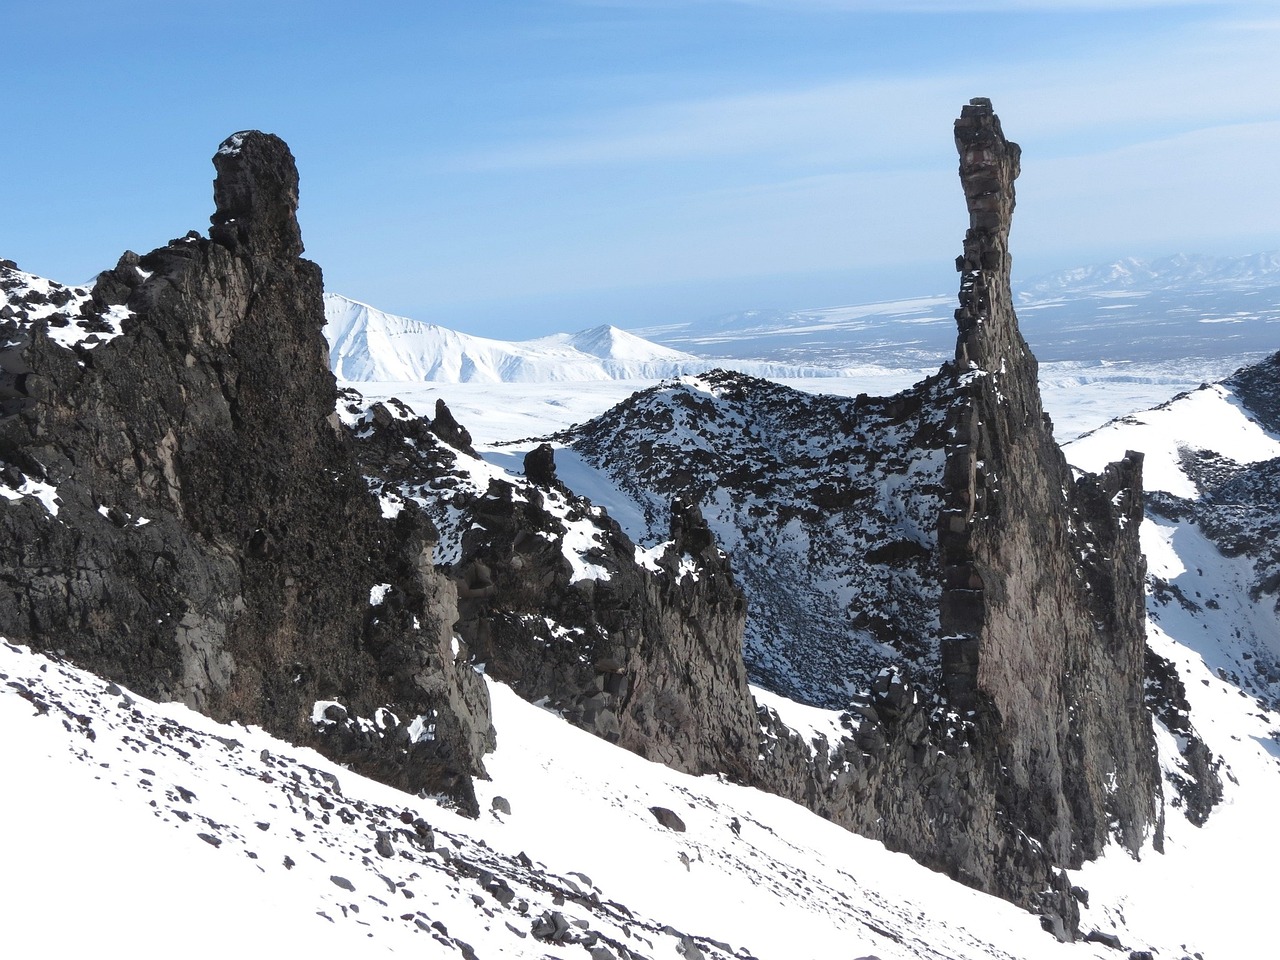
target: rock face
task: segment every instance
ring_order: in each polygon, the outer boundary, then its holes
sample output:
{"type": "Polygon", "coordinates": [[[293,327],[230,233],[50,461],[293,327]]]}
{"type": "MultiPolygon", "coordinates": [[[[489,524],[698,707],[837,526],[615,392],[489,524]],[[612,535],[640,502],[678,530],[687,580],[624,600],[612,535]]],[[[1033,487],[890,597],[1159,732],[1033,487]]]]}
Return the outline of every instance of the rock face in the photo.
{"type": "MultiPolygon", "coordinates": [[[[89,290],[59,288],[0,263],[0,323],[0,634],[66,655],[153,698],[180,698],[218,718],[255,722],[399,786],[445,794],[474,811],[470,779],[494,740],[478,668],[598,736],[682,771],[721,774],[778,793],[970,884],[1044,913],[1047,928],[1069,938],[1077,925],[1074,895],[1060,869],[1098,854],[1110,836],[1133,851],[1160,826],[1159,785],[1144,686],[1141,458],[1132,454],[1097,476],[1074,477],[1054,443],[1010,297],[1008,239],[1020,156],[984,99],[966,106],[955,130],[971,224],[964,245],[955,361],[896,398],[821,399],[724,371],[643,392],[597,420],[560,437],[634,499],[654,547],[639,548],[607,514],[563,485],[550,443],[532,450],[519,477],[482,460],[442,400],[429,421],[395,401],[369,406],[353,391],[338,399],[326,362],[319,268],[301,258],[296,168],[281,140],[250,131],[221,146],[210,239],[191,234],[141,258],[127,254],[89,290]],[[757,709],[746,681],[813,704],[843,709],[839,739],[800,737],[771,709],[757,709]]],[[[1212,806],[1211,757],[1186,758],[1201,792],[1187,802],[1212,806]]]]}
{"type": "Polygon", "coordinates": [[[697,507],[675,504],[666,543],[642,554],[603,510],[572,494],[556,477],[553,448],[543,444],[524,458],[525,477],[508,474],[480,460],[458,438],[460,429],[444,406],[430,422],[380,404],[363,413],[352,397],[361,456],[387,504],[417,503],[430,513],[442,533],[437,560],[449,564],[459,596],[458,633],[489,675],[583,728],[642,756],[691,773],[721,772],[749,781],[757,750],[756,719],[740,648],[746,605],[697,507]]]}
{"type": "Polygon", "coordinates": [[[1160,789],[1149,717],[1144,706],[1144,571],[1137,533],[1143,514],[1140,455],[1131,455],[1099,476],[1072,476],[1039,403],[1036,362],[1019,333],[1009,285],[1009,232],[1021,151],[1006,140],[988,101],[967,105],[954,129],[971,221],[962,256],[956,359],[936,376],[889,400],[812,398],[731,373],[643,393],[564,438],[654,517],[668,497],[700,501],[718,538],[739,561],[750,612],[746,652],[753,681],[821,706],[844,706],[845,737],[806,742],[769,709],[759,712],[763,735],[753,781],[968,883],[1042,912],[1057,934],[1071,936],[1078,910],[1060,869],[1097,855],[1110,835],[1132,851],[1160,828],[1160,789]],[[790,589],[796,594],[790,607],[777,600],[790,589]]]}
{"type": "Polygon", "coordinates": [[[1054,441],[1039,399],[1036,363],[1017,329],[1009,283],[1008,239],[1021,149],[1006,140],[988,101],[974,100],[955,124],[961,178],[971,218],[962,256],[958,339],[953,370],[961,396],[950,412],[944,511],[938,533],[944,588],[940,613],[944,683],[953,708],[998,718],[1000,760],[1007,771],[1003,802],[1027,817],[1054,860],[1068,864],[1099,854],[1113,822],[1123,843],[1134,852],[1157,822],[1158,773],[1149,719],[1142,709],[1145,633],[1143,560],[1136,533],[1142,518],[1141,456],[1133,453],[1098,477],[1074,479],[1054,441]]]}
{"type": "Polygon", "coordinates": [[[742,649],[753,681],[801,702],[832,709],[844,708],[852,689],[868,689],[880,670],[889,665],[912,677],[936,674],[938,659],[935,637],[940,590],[934,551],[936,518],[941,505],[946,383],[935,377],[893,398],[815,396],[738,373],[714,371],[693,380],[662,384],[638,394],[562,438],[638,502],[649,529],[632,535],[649,541],[665,538],[671,500],[697,503],[720,544],[734,559],[734,573],[752,602],[742,649]]]}
{"type": "Polygon", "coordinates": [[[455,592],[429,563],[434,530],[417,510],[384,520],[356,465],[349,440],[334,414],[335,390],[323,337],[322,281],[318,266],[300,258],[297,169],[285,144],[274,136],[245,131],[226,140],[214,158],[216,211],[208,240],[194,233],[141,257],[128,253],[92,287],[55,308],[39,283],[10,267],[0,271],[12,303],[0,350],[0,458],[7,490],[57,492],[0,499],[0,634],[68,657],[151,697],[179,699],[218,718],[257,723],[296,742],[312,744],[404,788],[445,793],[469,804],[470,781],[492,736],[484,687],[452,651],[455,592]]]}

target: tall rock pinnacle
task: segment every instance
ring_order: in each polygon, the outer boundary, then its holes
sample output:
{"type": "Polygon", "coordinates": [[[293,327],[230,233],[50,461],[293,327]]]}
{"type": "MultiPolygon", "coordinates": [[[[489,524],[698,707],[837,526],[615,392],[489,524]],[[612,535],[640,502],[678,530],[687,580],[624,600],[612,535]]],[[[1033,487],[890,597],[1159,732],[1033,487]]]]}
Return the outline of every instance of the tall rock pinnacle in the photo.
{"type": "Polygon", "coordinates": [[[483,771],[481,756],[491,744],[487,691],[455,652],[456,591],[431,563],[433,527],[415,507],[385,518],[334,412],[336,389],[327,361],[320,267],[304,259],[298,220],[298,172],[288,146],[276,136],[250,131],[228,137],[215,154],[214,214],[208,240],[193,232],[141,257],[128,252],[96,281],[88,309],[121,317],[119,334],[93,350],[67,348],[38,329],[0,340],[0,368],[24,371],[24,390],[0,419],[0,467],[35,476],[60,492],[57,520],[31,499],[0,501],[0,634],[44,649],[57,648],[79,663],[153,698],[180,700],[219,719],[259,724],[278,736],[309,745],[396,786],[453,796],[465,810],[476,806],[470,777],[483,771]],[[374,736],[364,720],[382,709],[397,718],[374,736]],[[433,737],[413,739],[414,717],[432,723],[433,737]],[[340,703],[320,719],[315,704],[340,703]]]}
{"type": "Polygon", "coordinates": [[[281,256],[300,256],[304,249],[296,216],[299,197],[299,180],[295,161],[286,143],[277,136],[256,131],[241,131],[223,141],[212,160],[218,175],[214,184],[215,213],[211,217],[210,238],[233,249],[241,245],[274,251],[281,256]]]}
{"type": "Polygon", "coordinates": [[[1099,477],[1074,477],[1053,438],[1051,425],[1042,412],[1037,365],[1019,331],[1011,295],[1008,241],[1021,149],[1005,139],[989,100],[977,98],[964,107],[954,130],[970,224],[957,265],[961,273],[955,360],[949,369],[958,395],[950,412],[938,546],[943,582],[940,617],[944,687],[953,706],[992,724],[1000,743],[1005,813],[1042,842],[1055,862],[1068,865],[1098,854],[1110,831],[1133,851],[1158,821],[1159,785],[1150,724],[1142,705],[1145,638],[1143,584],[1146,571],[1136,533],[1142,517],[1141,454],[1130,454],[1099,477]]]}

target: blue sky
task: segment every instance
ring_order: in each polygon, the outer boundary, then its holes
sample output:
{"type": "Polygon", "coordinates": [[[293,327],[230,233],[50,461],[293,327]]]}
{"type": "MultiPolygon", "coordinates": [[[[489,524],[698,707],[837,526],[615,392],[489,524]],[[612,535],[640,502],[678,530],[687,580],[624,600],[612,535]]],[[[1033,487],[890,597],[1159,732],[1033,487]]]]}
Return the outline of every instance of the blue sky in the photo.
{"type": "Polygon", "coordinates": [[[1017,272],[1024,276],[1079,264],[1180,252],[1235,254],[1280,248],[1280,13],[1273,0],[1194,2],[1130,0],[435,0],[419,3],[240,0],[95,3],[0,0],[6,42],[0,70],[9,141],[0,153],[0,254],[37,273],[76,283],[113,264],[124,248],[144,251],[207,224],[211,203],[209,158],[223,137],[246,127],[274,131],[291,143],[302,177],[301,221],[308,255],[324,267],[327,288],[395,312],[481,334],[516,338],[607,322],[634,327],[758,308],[809,307],[951,290],[965,219],[949,125],[971,96],[991,97],[1009,135],[1025,149],[1013,241],[1017,272]]]}

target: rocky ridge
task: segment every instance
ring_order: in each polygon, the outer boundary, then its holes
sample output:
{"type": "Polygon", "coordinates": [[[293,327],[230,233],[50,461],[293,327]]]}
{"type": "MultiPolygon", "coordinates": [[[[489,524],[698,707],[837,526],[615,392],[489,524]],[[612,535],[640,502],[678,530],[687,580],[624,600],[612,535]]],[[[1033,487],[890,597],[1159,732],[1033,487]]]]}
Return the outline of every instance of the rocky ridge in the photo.
{"type": "Polygon", "coordinates": [[[493,737],[477,666],[597,735],[684,771],[722,774],[782,795],[968,883],[1038,911],[1061,938],[1076,933],[1076,896],[1059,870],[1096,854],[1111,834],[1132,851],[1157,827],[1159,786],[1142,690],[1141,462],[1133,456],[1096,478],[1070,476],[1039,407],[1034,361],[1018,333],[1009,291],[1007,242],[1019,156],[985,101],[972,102],[955,128],[971,222],[963,258],[956,362],[898,398],[798,404],[795,394],[730,373],[647,392],[567,439],[640,500],[662,542],[640,549],[605,513],[563,487],[550,446],[532,451],[520,479],[486,465],[443,403],[432,420],[346,396],[339,418],[325,352],[319,268],[300,258],[296,168],[281,140],[257,133],[236,134],[219,149],[211,237],[192,234],[141,258],[128,254],[88,292],[67,294],[76,313],[41,310],[43,290],[8,266],[5,285],[22,292],[5,324],[3,458],[0,633],[54,650],[152,696],[182,699],[216,717],[252,721],[410,790],[441,793],[474,810],[471,782],[493,737]],[[805,740],[752,700],[741,650],[747,605],[717,539],[741,560],[747,598],[788,628],[780,645],[757,632],[747,650],[760,680],[814,703],[847,705],[843,738],[805,740]],[[829,580],[814,596],[823,621],[805,648],[806,603],[782,600],[807,568],[829,580]],[[85,342],[56,343],[51,329],[79,327],[85,342]],[[781,564],[750,557],[763,537],[781,564]]]}
{"type": "Polygon", "coordinates": [[[968,104],[955,126],[961,178],[972,219],[962,257],[956,357],[938,376],[890,400],[818,401],[727,374],[653,390],[563,437],[654,516],[666,497],[700,500],[716,534],[741,561],[750,612],[747,652],[754,679],[815,703],[844,702],[850,735],[841,742],[804,744],[764,710],[765,740],[758,782],[961,879],[1044,912],[1058,934],[1069,935],[1076,911],[1054,868],[1096,856],[1111,836],[1135,853],[1160,827],[1160,790],[1143,682],[1144,653],[1141,458],[1135,454],[1096,477],[1074,477],[1058,450],[1040,404],[1034,359],[1019,333],[1010,293],[1008,239],[1021,151],[1005,139],[988,101],[968,104]],[[846,586],[820,607],[827,620],[810,645],[773,600],[811,573],[846,586]],[[767,645],[785,637],[784,669],[767,645]],[[902,603],[890,592],[906,581],[902,603]]]}
{"type": "Polygon", "coordinates": [[[755,715],[740,651],[745,607],[724,555],[717,549],[697,507],[676,506],[666,541],[641,552],[602,509],[573,494],[557,479],[551,447],[538,447],[525,458],[525,477],[513,476],[482,461],[469,447],[442,401],[430,422],[395,404],[364,407],[355,391],[348,391],[344,408],[354,427],[365,471],[389,513],[414,503],[431,515],[441,534],[436,560],[448,566],[459,599],[457,628],[475,662],[528,700],[539,703],[605,739],[678,770],[696,773],[725,772],[746,781],[756,753],[755,715]]]}
{"type": "Polygon", "coordinates": [[[988,101],[975,100],[965,107],[955,129],[970,225],[957,266],[962,275],[954,373],[964,398],[950,410],[944,513],[940,520],[939,547],[944,586],[940,616],[944,682],[953,707],[999,718],[1004,801],[1031,814],[1053,859],[1067,864],[1098,855],[1111,830],[1134,853],[1159,822],[1159,780],[1149,720],[1143,710],[1145,564],[1137,535],[1142,516],[1141,454],[1129,454],[1098,477],[1072,476],[1040,405],[1036,362],[1020,335],[1012,304],[1008,242],[1021,150],[1006,139],[988,101]]]}
{"type": "Polygon", "coordinates": [[[225,140],[214,157],[216,206],[209,239],[193,232],[141,257],[128,252],[88,290],[48,286],[6,263],[0,273],[9,300],[1,323],[0,514],[0,634],[58,652],[154,698],[181,700],[220,719],[256,723],[297,743],[310,744],[403,788],[447,794],[466,806],[491,734],[485,689],[452,647],[456,597],[431,566],[432,526],[414,509],[385,520],[356,466],[349,439],[334,414],[335,388],[322,335],[321,270],[304,258],[296,215],[298,176],[286,144],[274,136],[247,131],[225,140]],[[316,703],[329,703],[327,724],[315,723],[316,703]],[[394,595],[394,610],[374,597],[394,595]]]}
{"type": "Polygon", "coordinates": [[[734,558],[734,573],[751,600],[743,651],[753,681],[802,702],[838,710],[847,706],[850,693],[867,690],[880,670],[890,665],[909,676],[926,676],[937,669],[936,631],[939,583],[934,555],[934,523],[941,504],[946,386],[936,378],[892,398],[814,396],[736,372],[714,371],[700,377],[659,385],[637,394],[590,423],[558,437],[606,474],[643,509],[647,529],[630,532],[645,543],[663,536],[673,499],[698,503],[720,545],[734,558]]]}

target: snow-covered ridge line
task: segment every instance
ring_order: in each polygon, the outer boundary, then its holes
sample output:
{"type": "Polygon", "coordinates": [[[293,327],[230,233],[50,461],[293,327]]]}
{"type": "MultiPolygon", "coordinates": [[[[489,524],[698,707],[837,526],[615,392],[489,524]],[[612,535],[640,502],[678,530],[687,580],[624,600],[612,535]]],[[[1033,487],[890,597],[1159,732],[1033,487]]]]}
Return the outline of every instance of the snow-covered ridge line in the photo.
{"type": "Polygon", "coordinates": [[[499,383],[572,382],[619,380],[658,380],[699,373],[727,364],[759,376],[780,377],[841,376],[845,371],[814,366],[756,361],[729,361],[704,358],[657,344],[606,324],[572,334],[562,333],[525,341],[507,341],[477,337],[432,324],[384,313],[369,305],[329,292],[325,297],[326,326],[324,332],[330,344],[330,367],[339,379],[352,382],[387,381],[462,383],[477,382],[499,383]]]}
{"type": "Polygon", "coordinates": [[[132,315],[129,309],[120,305],[109,306],[96,312],[88,308],[92,300],[88,286],[69,286],[20,270],[10,261],[0,261],[0,350],[11,345],[2,332],[5,325],[20,334],[26,334],[35,326],[42,325],[50,339],[64,347],[90,349],[121,335],[123,322],[132,315]]]}

